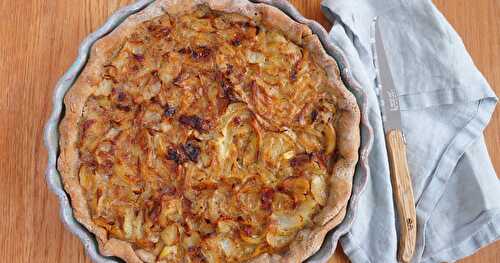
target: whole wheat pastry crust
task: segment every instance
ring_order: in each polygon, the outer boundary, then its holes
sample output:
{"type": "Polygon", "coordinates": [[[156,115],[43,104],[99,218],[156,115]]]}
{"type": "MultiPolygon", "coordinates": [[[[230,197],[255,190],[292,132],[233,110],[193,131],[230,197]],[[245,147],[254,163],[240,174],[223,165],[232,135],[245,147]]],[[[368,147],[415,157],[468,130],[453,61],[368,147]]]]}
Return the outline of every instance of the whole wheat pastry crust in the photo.
{"type": "Polygon", "coordinates": [[[360,142],[359,128],[360,114],[354,97],[345,87],[341,80],[337,64],[324,50],[319,40],[307,26],[296,22],[276,8],[263,4],[256,4],[243,0],[193,0],[189,1],[171,0],[158,0],[142,11],[131,16],[107,36],[95,43],[86,66],[76,82],[65,97],[66,114],[60,125],[60,147],[61,151],[58,162],[58,168],[62,176],[65,189],[70,195],[75,218],[91,232],[95,234],[102,254],[108,256],[117,256],[128,262],[142,262],[148,255],[139,255],[143,251],[135,251],[129,242],[110,237],[105,229],[97,225],[92,221],[88,205],[78,178],[80,164],[78,147],[79,133],[79,125],[87,99],[93,92],[90,86],[98,81],[102,73],[102,66],[112,54],[122,39],[131,34],[136,26],[143,22],[167,13],[172,16],[192,11],[200,4],[207,4],[210,9],[230,13],[238,13],[262,22],[267,27],[278,29],[290,40],[309,51],[314,61],[323,68],[334,87],[331,91],[337,99],[337,108],[339,119],[336,125],[337,147],[338,158],[329,179],[329,195],[326,204],[313,219],[314,223],[313,229],[302,229],[297,235],[286,251],[276,254],[262,254],[249,262],[300,262],[306,259],[319,249],[327,232],[335,227],[342,221],[351,191],[353,174],[358,158],[358,150],[360,142]]]}

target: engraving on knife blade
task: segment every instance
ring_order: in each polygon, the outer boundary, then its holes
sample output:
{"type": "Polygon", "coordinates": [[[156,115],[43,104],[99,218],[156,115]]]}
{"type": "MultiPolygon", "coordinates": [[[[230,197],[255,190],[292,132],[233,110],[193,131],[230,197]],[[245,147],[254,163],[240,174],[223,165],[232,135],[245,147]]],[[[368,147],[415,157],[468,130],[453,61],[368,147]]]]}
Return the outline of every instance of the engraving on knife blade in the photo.
{"type": "Polygon", "coordinates": [[[389,103],[388,104],[387,110],[391,111],[395,111],[399,110],[399,102],[397,92],[394,90],[386,90],[386,98],[387,98],[389,103]]]}

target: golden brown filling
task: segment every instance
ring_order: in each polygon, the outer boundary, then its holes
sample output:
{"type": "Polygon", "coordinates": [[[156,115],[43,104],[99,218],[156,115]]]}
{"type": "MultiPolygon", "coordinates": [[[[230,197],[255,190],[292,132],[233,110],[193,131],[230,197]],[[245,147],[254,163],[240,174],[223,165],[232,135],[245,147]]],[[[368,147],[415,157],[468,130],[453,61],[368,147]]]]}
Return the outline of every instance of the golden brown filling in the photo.
{"type": "Polygon", "coordinates": [[[335,158],[335,99],[328,90],[332,88],[323,69],[313,62],[307,50],[286,39],[283,34],[240,15],[216,12],[201,5],[195,12],[175,17],[165,15],[143,23],[119,46],[111,59],[103,67],[103,75],[86,103],[80,125],[80,181],[85,193],[93,222],[108,231],[109,237],[129,241],[144,261],[189,262],[230,262],[246,260],[267,252],[274,253],[285,249],[301,229],[314,226],[313,217],[324,205],[328,196],[328,175],[335,158]]]}

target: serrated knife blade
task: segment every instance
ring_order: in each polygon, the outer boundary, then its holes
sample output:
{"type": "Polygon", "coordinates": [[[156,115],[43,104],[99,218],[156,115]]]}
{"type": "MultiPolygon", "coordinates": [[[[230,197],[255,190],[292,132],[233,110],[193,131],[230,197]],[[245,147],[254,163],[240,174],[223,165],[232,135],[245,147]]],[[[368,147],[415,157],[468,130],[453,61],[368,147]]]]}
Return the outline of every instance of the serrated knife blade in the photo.
{"type": "Polygon", "coordinates": [[[382,116],[389,162],[393,194],[395,201],[399,224],[398,257],[401,262],[410,262],[415,250],[417,227],[415,205],[412,187],[412,183],[409,171],[406,154],[406,141],[403,134],[399,101],[398,94],[393,79],[387,57],[386,49],[383,42],[379,18],[374,20],[374,41],[373,45],[375,66],[377,71],[377,83],[379,90],[379,95],[381,106],[382,116]]]}

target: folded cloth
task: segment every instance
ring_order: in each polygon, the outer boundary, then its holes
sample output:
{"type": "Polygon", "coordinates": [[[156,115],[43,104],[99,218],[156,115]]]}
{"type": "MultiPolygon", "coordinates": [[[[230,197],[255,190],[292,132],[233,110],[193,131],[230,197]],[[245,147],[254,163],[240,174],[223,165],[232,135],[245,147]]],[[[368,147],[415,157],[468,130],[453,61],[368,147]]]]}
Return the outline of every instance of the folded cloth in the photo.
{"type": "Polygon", "coordinates": [[[331,41],[345,52],[354,77],[368,95],[368,115],[375,132],[375,141],[369,159],[371,175],[358,204],[358,213],[351,229],[341,240],[344,251],[353,262],[396,262],[398,228],[393,198],[381,116],[375,81],[376,74],[371,51],[372,22],[374,18],[378,18],[401,107],[403,128],[407,142],[407,153],[416,204],[418,227],[416,251],[412,262],[430,262],[453,261],[468,255],[500,237],[500,184],[489,158],[482,133],[494,110],[497,98],[482,75],[475,66],[458,35],[430,0],[322,0],[322,11],[334,24],[330,34],[331,41]]]}

